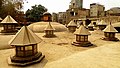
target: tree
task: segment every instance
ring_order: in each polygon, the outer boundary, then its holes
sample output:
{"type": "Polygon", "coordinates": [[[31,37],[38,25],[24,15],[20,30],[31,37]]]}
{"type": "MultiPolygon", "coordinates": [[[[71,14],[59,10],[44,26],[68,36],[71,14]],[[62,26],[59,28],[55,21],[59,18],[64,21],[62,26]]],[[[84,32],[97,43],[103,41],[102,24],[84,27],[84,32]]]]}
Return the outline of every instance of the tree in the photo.
{"type": "Polygon", "coordinates": [[[36,6],[32,6],[32,9],[28,9],[25,14],[26,14],[27,19],[32,22],[36,22],[42,20],[40,18],[44,15],[42,14],[48,10],[43,6],[41,5],[34,5],[36,6]]]}
{"type": "Polygon", "coordinates": [[[22,4],[21,0],[0,0],[0,17],[4,18],[5,17],[9,14],[10,15],[13,17],[14,17],[18,14],[20,9],[22,9],[22,4]],[[18,9],[18,7],[19,7],[19,8],[18,9]]]}
{"type": "Polygon", "coordinates": [[[2,5],[2,0],[0,0],[0,9],[2,5]]]}

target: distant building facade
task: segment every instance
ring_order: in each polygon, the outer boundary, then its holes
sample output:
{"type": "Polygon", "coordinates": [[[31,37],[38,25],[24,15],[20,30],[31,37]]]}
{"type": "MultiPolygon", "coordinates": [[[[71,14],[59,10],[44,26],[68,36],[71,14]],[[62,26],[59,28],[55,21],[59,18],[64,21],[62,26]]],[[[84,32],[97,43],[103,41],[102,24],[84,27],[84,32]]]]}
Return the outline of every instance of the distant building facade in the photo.
{"type": "Polygon", "coordinates": [[[106,17],[101,17],[100,20],[105,20],[103,21],[110,23],[108,22],[115,23],[120,22],[120,16],[104,16],[106,17]]]}
{"type": "Polygon", "coordinates": [[[105,16],[105,10],[104,12],[105,8],[104,5],[99,4],[95,3],[91,3],[93,4],[90,4],[90,17],[99,17],[97,18],[105,16]]]}
{"type": "Polygon", "coordinates": [[[52,13],[52,22],[58,22],[58,14],[56,13],[52,13]]]}
{"type": "Polygon", "coordinates": [[[71,3],[69,6],[70,10],[72,8],[77,8],[82,9],[83,7],[83,0],[71,0],[70,4],[71,3]]]}
{"type": "Polygon", "coordinates": [[[65,24],[66,22],[66,12],[59,12],[58,15],[58,22],[62,24],[65,24]]]}
{"type": "Polygon", "coordinates": [[[91,10],[83,8],[83,0],[72,0],[70,3],[69,8],[70,9],[66,10],[66,24],[68,24],[71,20],[76,19],[85,18],[89,17],[90,13],[89,15],[90,11],[91,10]]]}
{"type": "Polygon", "coordinates": [[[81,8],[83,9],[75,8],[71,8],[73,9],[68,9],[66,12],[66,24],[68,24],[71,20],[76,19],[85,18],[89,17],[89,11],[90,13],[89,9],[87,9],[81,8]]]}
{"type": "Polygon", "coordinates": [[[120,7],[114,7],[106,11],[106,15],[109,16],[120,16],[120,7]]]}
{"type": "Polygon", "coordinates": [[[100,19],[105,21],[108,22],[115,23],[120,22],[120,7],[114,7],[106,11],[105,15],[107,16],[105,16],[100,18],[100,19]]]}
{"type": "Polygon", "coordinates": [[[110,10],[105,11],[105,9],[104,5],[98,4],[99,3],[94,3],[90,4],[90,9],[87,9],[83,8],[83,0],[71,0],[69,7],[66,11],[67,12],[59,12],[58,15],[58,22],[63,23],[61,24],[66,24],[66,25],[72,20],[80,20],[79,24],[80,22],[84,22],[84,24],[88,23],[86,20],[89,20],[89,23],[93,22],[94,20],[96,22],[98,20],[104,20],[106,22],[110,22],[111,19],[111,23],[114,22],[119,22],[120,20],[120,8],[118,7],[111,8],[110,10]]]}

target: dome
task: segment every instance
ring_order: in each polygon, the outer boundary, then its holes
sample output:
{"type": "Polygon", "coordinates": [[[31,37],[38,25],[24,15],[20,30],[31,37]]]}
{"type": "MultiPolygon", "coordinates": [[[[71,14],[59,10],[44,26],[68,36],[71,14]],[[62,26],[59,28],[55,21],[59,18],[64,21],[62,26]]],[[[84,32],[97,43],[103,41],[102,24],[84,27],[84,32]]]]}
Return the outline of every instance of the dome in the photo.
{"type": "Polygon", "coordinates": [[[120,22],[116,22],[118,23],[114,23],[113,26],[118,32],[119,34],[120,32],[120,22]]]}
{"type": "Polygon", "coordinates": [[[52,15],[48,12],[44,12],[43,15],[52,15]]]}
{"type": "MultiPolygon", "coordinates": [[[[42,32],[40,33],[44,32],[44,30],[47,26],[49,22],[35,22],[37,23],[30,24],[28,27],[34,32],[42,32]]],[[[57,22],[51,22],[51,25],[55,28],[55,32],[60,32],[67,31],[67,28],[63,25],[57,22]]]]}
{"type": "Polygon", "coordinates": [[[120,7],[114,7],[110,9],[113,13],[120,13],[120,7]]]}
{"type": "Polygon", "coordinates": [[[114,23],[113,26],[116,27],[120,27],[120,22],[116,22],[118,23],[114,23]]]}
{"type": "Polygon", "coordinates": [[[112,7],[114,8],[110,8],[110,10],[115,9],[116,9],[120,10],[120,7],[112,7]]]}

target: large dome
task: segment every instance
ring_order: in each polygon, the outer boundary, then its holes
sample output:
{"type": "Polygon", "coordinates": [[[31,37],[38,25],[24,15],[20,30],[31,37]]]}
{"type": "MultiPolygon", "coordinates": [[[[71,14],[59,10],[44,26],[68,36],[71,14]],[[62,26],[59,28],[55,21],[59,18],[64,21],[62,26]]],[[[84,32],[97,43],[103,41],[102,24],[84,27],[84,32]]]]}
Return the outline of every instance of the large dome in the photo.
{"type": "Polygon", "coordinates": [[[114,7],[110,9],[113,13],[120,13],[120,7],[114,7]]]}
{"type": "MultiPolygon", "coordinates": [[[[28,27],[34,32],[44,32],[44,30],[47,26],[49,22],[35,22],[37,23],[30,24],[28,27]]],[[[60,32],[67,31],[67,28],[63,25],[57,22],[51,22],[51,24],[53,27],[54,29],[55,27],[55,32],[60,32]]]]}
{"type": "Polygon", "coordinates": [[[116,22],[118,23],[114,23],[113,25],[118,32],[119,34],[120,32],[120,22],[116,22]]]}
{"type": "Polygon", "coordinates": [[[114,23],[113,26],[116,27],[120,27],[120,22],[116,22],[118,23],[114,23]]]}

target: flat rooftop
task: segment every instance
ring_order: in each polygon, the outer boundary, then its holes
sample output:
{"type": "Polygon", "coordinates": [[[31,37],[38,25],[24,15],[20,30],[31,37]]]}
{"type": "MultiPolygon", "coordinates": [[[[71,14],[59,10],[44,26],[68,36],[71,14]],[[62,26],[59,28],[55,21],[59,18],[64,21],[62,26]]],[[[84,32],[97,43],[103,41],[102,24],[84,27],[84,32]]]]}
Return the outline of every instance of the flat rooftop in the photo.
{"type": "MultiPolygon", "coordinates": [[[[96,31],[90,31],[91,35],[89,37],[89,41],[95,46],[87,47],[78,47],[70,44],[75,40],[75,35],[66,31],[62,32],[55,32],[55,35],[58,37],[51,38],[47,38],[43,37],[44,35],[44,33],[36,33],[39,37],[43,39],[43,41],[42,42],[38,44],[38,51],[41,51],[45,56],[45,58],[39,63],[28,66],[26,67],[33,68],[44,68],[42,67],[49,68],[68,68],[80,68],[78,67],[87,68],[120,68],[119,63],[120,65],[120,61],[117,60],[120,60],[120,41],[116,42],[110,41],[101,40],[101,37],[104,37],[104,33],[103,32],[99,30],[94,30],[96,31]]],[[[14,55],[15,50],[14,49],[14,48],[9,45],[8,46],[8,41],[15,35],[6,35],[0,34],[0,56],[0,68],[19,68],[18,66],[14,66],[8,65],[8,63],[7,58],[12,55],[14,55]]],[[[116,36],[119,40],[120,38],[120,33],[117,33],[116,36]]]]}

